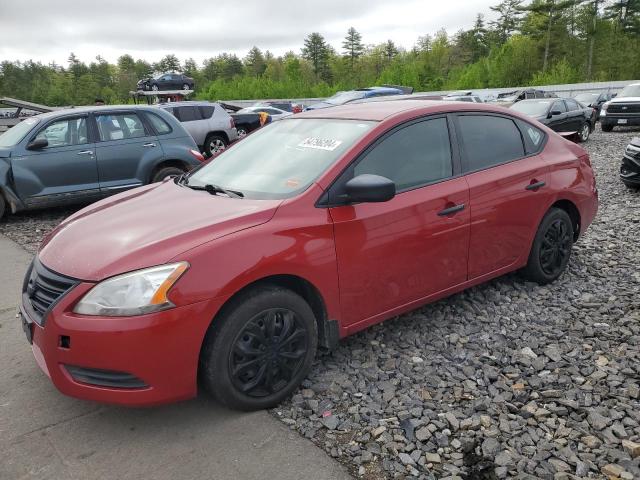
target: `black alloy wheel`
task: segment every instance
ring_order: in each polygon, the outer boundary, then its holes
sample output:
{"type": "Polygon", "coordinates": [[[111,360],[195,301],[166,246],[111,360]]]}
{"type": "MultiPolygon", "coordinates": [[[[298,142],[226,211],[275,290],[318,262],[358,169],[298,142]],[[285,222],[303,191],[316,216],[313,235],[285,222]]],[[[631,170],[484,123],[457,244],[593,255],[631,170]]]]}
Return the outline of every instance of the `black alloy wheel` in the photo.
{"type": "Polygon", "coordinates": [[[550,276],[558,276],[564,269],[569,258],[573,241],[572,233],[562,219],[556,219],[548,227],[544,234],[539,253],[540,264],[544,272],[550,276]]]}
{"type": "Polygon", "coordinates": [[[229,374],[235,387],[243,393],[251,397],[259,398],[274,394],[286,387],[301,370],[309,344],[309,335],[294,311],[282,308],[272,308],[259,313],[250,320],[238,334],[233,344],[232,353],[229,358],[229,374]]]}

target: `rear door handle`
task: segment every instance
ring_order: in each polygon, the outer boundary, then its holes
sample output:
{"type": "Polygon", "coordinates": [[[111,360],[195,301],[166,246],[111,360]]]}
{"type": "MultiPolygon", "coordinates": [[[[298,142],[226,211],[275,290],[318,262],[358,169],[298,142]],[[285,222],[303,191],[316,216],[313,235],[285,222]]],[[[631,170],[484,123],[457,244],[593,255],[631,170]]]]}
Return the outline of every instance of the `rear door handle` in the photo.
{"type": "Polygon", "coordinates": [[[156,147],[156,144],[154,143],[147,143],[143,144],[143,147],[156,147]]]}
{"type": "Polygon", "coordinates": [[[445,209],[438,212],[439,217],[440,216],[445,216],[452,215],[460,211],[464,210],[465,206],[465,204],[460,204],[445,209]]]}
{"type": "Polygon", "coordinates": [[[78,152],[77,155],[94,155],[93,150],[83,150],[78,152]]]}
{"type": "Polygon", "coordinates": [[[540,188],[545,186],[547,184],[543,181],[538,181],[540,182],[530,183],[526,188],[525,186],[526,190],[533,191],[537,190],[540,188]]]}

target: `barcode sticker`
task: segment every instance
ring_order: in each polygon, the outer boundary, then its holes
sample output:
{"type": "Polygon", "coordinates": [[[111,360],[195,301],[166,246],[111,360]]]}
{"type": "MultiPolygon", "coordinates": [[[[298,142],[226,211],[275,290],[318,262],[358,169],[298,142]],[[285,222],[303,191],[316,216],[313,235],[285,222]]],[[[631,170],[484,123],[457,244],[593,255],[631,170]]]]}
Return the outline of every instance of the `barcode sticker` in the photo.
{"type": "Polygon", "coordinates": [[[303,140],[297,147],[305,148],[320,149],[318,150],[332,151],[336,149],[342,142],[341,140],[336,140],[319,138],[315,137],[308,137],[303,140]]]}

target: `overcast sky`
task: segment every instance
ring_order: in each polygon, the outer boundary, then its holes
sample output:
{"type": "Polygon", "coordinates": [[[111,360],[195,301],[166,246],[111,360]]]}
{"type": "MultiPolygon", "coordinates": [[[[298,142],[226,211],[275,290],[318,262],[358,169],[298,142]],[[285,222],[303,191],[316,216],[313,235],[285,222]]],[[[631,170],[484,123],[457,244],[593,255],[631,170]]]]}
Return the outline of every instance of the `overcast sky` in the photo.
{"type": "Polygon", "coordinates": [[[235,53],[242,58],[253,45],[280,55],[290,50],[299,53],[304,37],[314,31],[320,32],[339,52],[347,29],[352,26],[362,33],[364,44],[375,44],[391,39],[402,47],[411,48],[419,36],[434,33],[444,27],[451,35],[462,28],[470,28],[478,11],[491,18],[489,5],[497,4],[498,0],[275,0],[254,1],[206,0],[173,1],[163,0],[146,1],[125,0],[0,0],[0,60],[29,60],[66,64],[70,52],[74,52],[78,58],[88,63],[100,55],[113,63],[123,53],[155,62],[168,53],[174,53],[182,60],[192,57],[199,62],[223,52],[235,53]]]}

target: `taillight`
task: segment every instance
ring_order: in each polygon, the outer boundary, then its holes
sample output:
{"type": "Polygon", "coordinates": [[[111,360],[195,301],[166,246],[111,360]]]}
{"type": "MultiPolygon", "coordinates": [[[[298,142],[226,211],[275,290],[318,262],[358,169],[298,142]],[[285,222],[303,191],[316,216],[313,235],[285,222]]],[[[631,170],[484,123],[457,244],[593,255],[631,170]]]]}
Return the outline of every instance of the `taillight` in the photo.
{"type": "Polygon", "coordinates": [[[202,162],[206,161],[205,160],[204,156],[198,151],[196,150],[191,149],[190,148],[189,153],[199,161],[202,162]]]}
{"type": "Polygon", "coordinates": [[[235,128],[235,123],[233,118],[230,118],[230,128],[235,128]]]}

